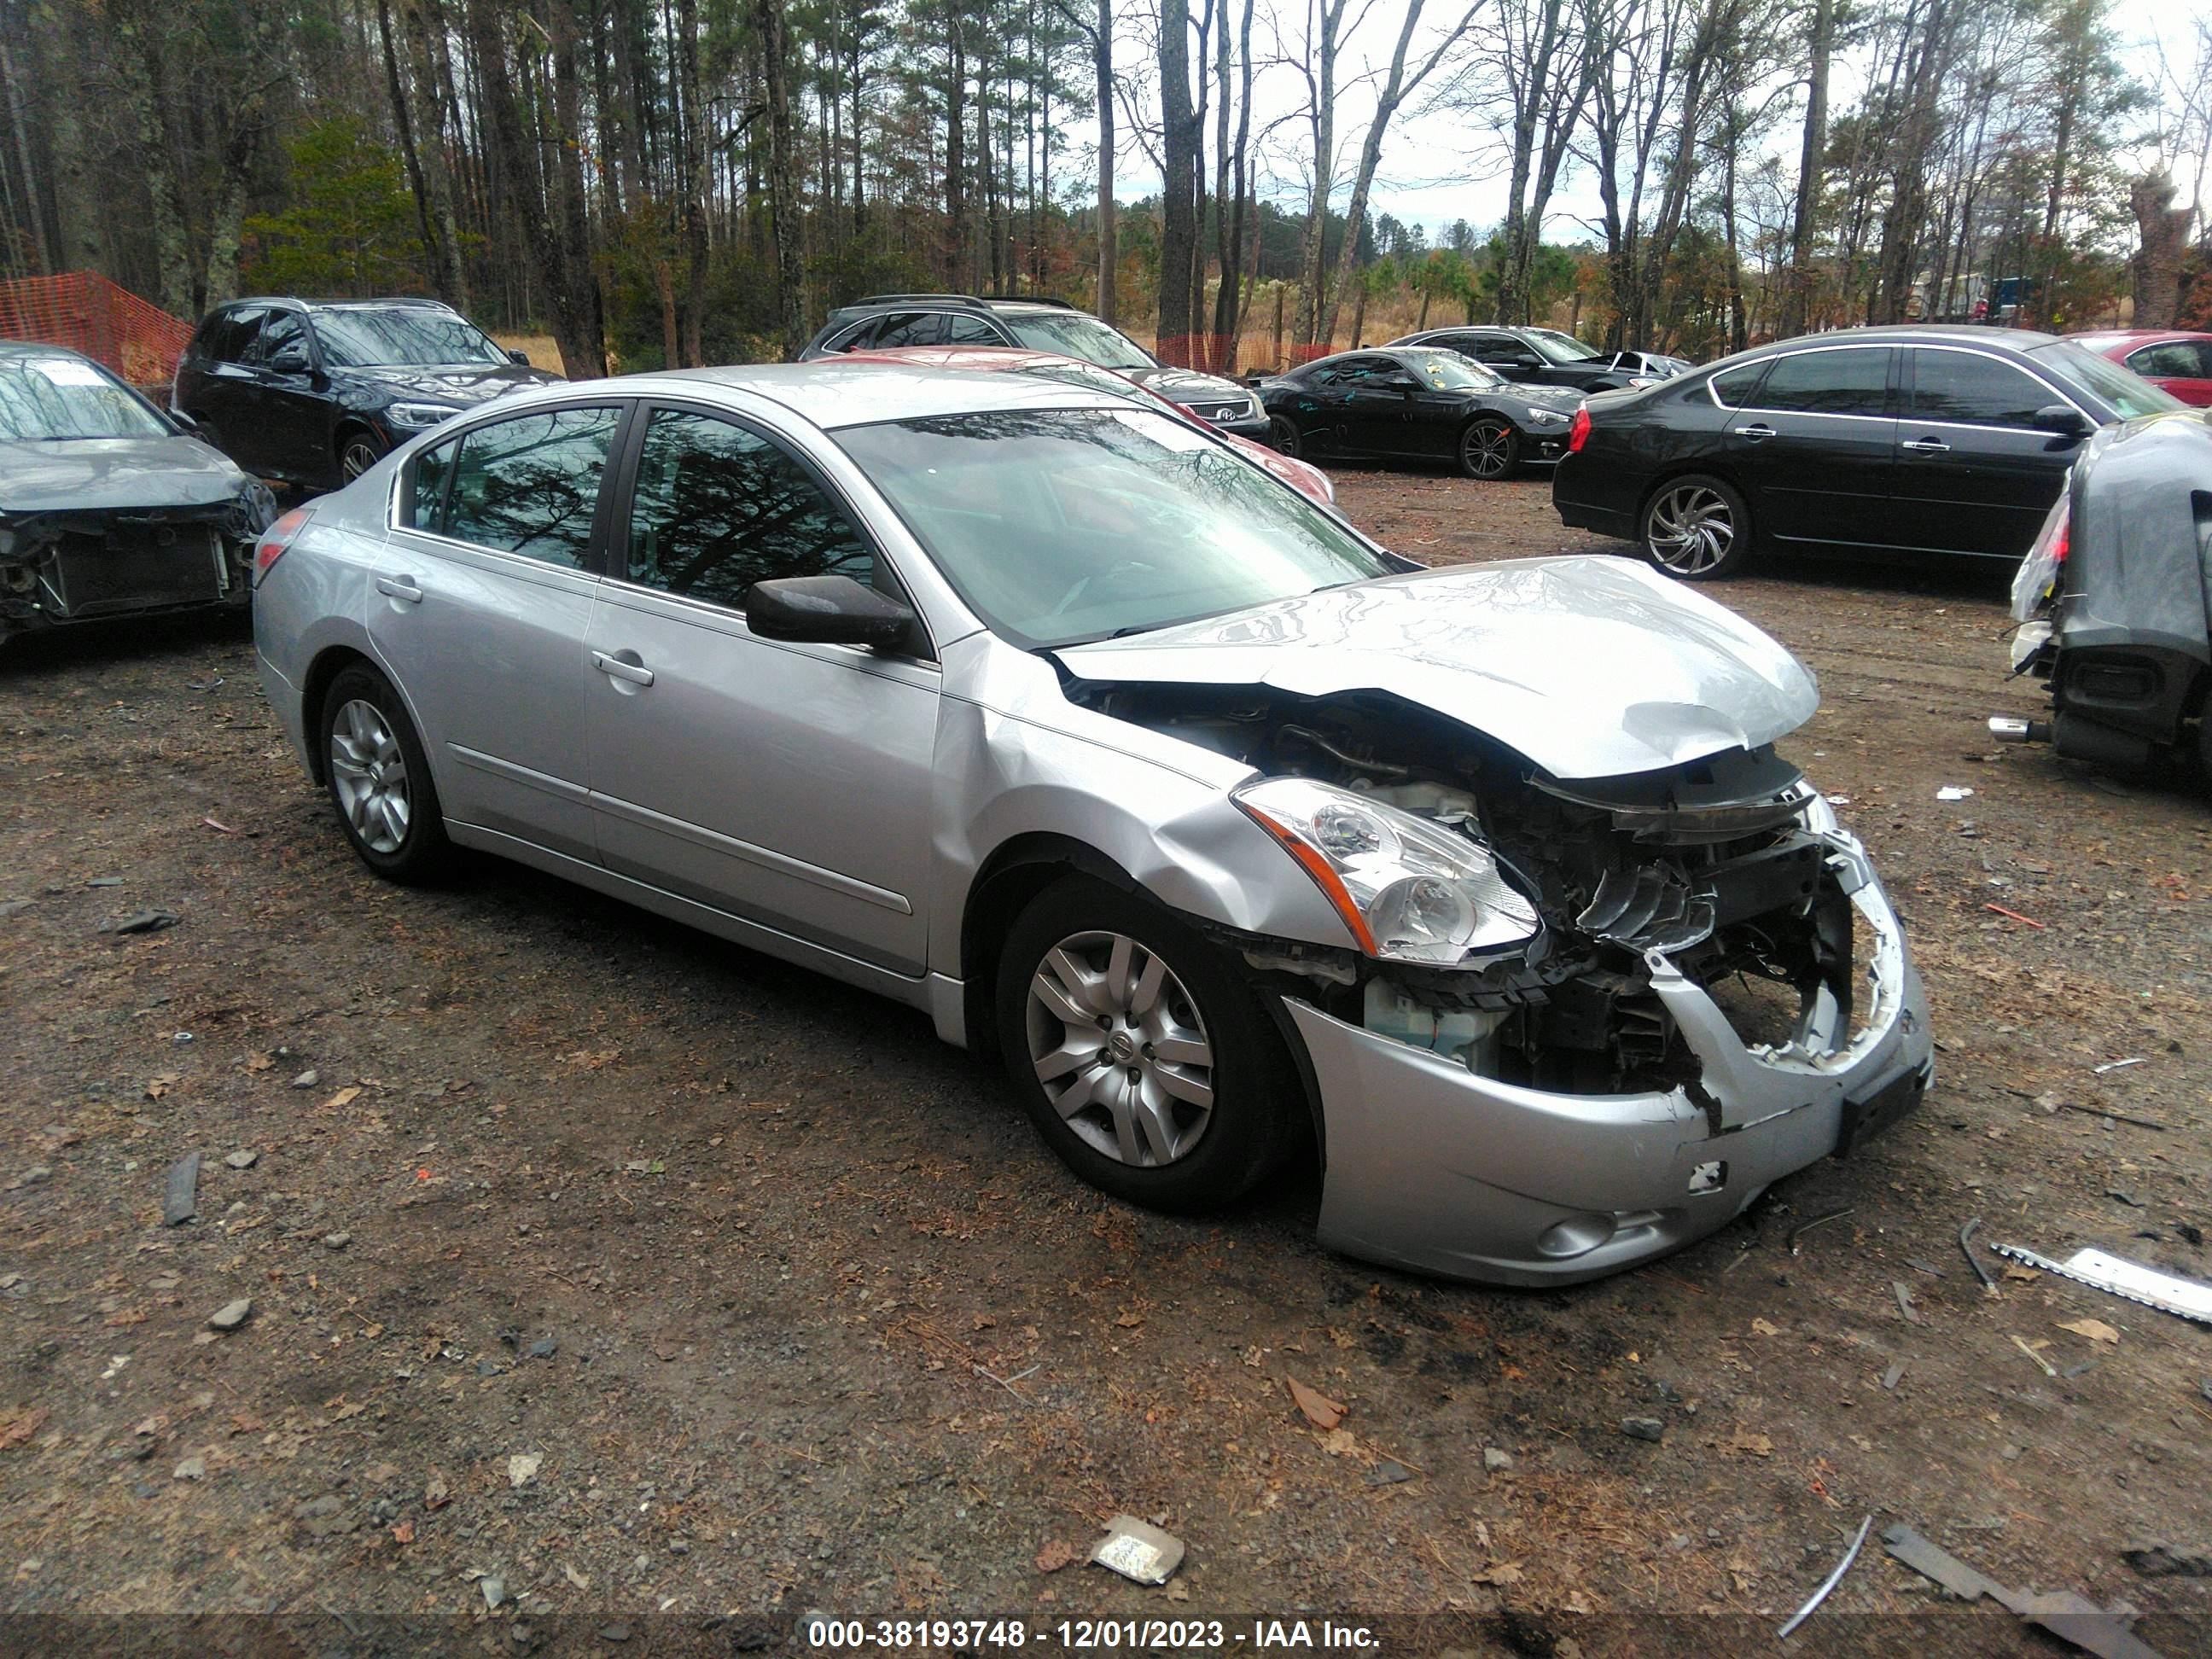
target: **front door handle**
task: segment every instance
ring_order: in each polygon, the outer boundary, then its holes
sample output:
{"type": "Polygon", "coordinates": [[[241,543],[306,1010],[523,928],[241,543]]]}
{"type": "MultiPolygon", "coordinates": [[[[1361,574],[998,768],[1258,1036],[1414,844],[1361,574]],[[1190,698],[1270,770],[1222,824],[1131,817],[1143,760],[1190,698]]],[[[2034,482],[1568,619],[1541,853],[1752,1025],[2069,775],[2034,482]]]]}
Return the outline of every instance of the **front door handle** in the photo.
{"type": "Polygon", "coordinates": [[[1947,443],[1935,438],[1924,438],[1905,441],[1900,447],[1906,450],[1924,454],[1938,454],[1949,453],[1951,447],[1947,443]]]}
{"type": "Polygon", "coordinates": [[[1775,429],[1763,423],[1756,423],[1736,428],[1736,434],[1758,441],[1775,435],[1775,429]]]}
{"type": "Polygon", "coordinates": [[[414,585],[410,577],[379,577],[374,579],[375,587],[380,592],[408,604],[419,604],[424,597],[422,588],[414,585]]]}
{"type": "MultiPolygon", "coordinates": [[[[595,667],[611,677],[642,686],[651,686],[654,682],[654,674],[639,661],[624,659],[624,656],[594,651],[591,655],[595,667]]],[[[635,653],[626,653],[633,658],[635,653]]]]}

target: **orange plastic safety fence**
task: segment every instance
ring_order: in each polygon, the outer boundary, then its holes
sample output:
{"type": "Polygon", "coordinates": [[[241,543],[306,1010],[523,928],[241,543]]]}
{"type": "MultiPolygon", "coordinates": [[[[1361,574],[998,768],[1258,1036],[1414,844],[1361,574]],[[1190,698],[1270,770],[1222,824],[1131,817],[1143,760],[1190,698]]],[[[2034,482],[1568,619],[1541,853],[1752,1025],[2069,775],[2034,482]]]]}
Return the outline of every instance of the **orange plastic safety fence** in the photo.
{"type": "Polygon", "coordinates": [[[0,338],[63,345],[93,358],[140,387],[166,387],[192,333],[192,325],[92,271],[77,271],[53,276],[33,277],[0,283],[0,338]]]}

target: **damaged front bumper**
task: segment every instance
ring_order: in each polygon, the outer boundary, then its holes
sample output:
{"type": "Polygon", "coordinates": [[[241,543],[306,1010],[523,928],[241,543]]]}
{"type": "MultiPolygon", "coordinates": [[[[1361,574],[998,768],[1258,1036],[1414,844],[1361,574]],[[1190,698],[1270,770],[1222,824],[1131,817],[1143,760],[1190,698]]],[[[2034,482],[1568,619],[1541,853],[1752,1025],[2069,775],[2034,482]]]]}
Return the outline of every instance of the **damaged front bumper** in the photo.
{"type": "Polygon", "coordinates": [[[72,623],[215,608],[244,609],[249,605],[253,541],[274,516],[274,501],[265,487],[256,483],[234,500],[199,506],[0,514],[0,636],[72,623]]]}
{"type": "Polygon", "coordinates": [[[1815,1010],[1802,1036],[1784,1045],[1746,1045],[1714,1000],[1658,951],[1646,953],[1653,988],[1698,1064],[1699,1079],[1667,1091],[1579,1096],[1528,1088],[1479,1075],[1463,1063],[1340,1020],[1294,997],[1286,1000],[1322,1100],[1327,1158],[1319,1237],[1332,1249],[1387,1265],[1504,1285],[1561,1285],[1594,1279],[1673,1251],[1724,1225],[1777,1179],[1860,1143],[1915,1107],[1934,1076],[1924,994],[1894,912],[1856,839],[1832,828],[1825,835],[1830,870],[1872,937],[1864,1015],[1852,1029],[1837,1007],[1815,1010]]]}

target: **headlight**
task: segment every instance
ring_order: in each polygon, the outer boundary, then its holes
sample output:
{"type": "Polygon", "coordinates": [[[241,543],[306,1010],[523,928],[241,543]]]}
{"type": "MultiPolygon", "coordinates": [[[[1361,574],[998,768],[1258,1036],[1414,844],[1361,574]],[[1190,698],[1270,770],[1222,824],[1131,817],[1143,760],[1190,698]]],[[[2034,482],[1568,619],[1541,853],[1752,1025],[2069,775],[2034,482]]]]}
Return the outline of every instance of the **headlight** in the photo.
{"type": "Polygon", "coordinates": [[[1561,411],[1547,408],[1530,406],[1526,414],[1530,425],[1540,426],[1564,425],[1571,416],[1561,411]]]}
{"type": "Polygon", "coordinates": [[[1626,382],[1627,388],[1638,389],[1658,384],[1662,377],[1650,375],[1630,376],[1626,382]]]}
{"type": "Polygon", "coordinates": [[[1330,899],[1365,953],[1382,959],[1451,965],[1472,951],[1494,950],[1522,943],[1536,932],[1537,917],[1530,902],[1505,882],[1488,852],[1449,830],[1349,791],[1299,778],[1267,779],[1234,792],[1236,804],[1284,845],[1330,899]]]}
{"type": "Polygon", "coordinates": [[[386,411],[386,418],[392,426],[417,430],[425,429],[436,426],[462,411],[459,407],[424,403],[400,403],[391,405],[386,411]]]}

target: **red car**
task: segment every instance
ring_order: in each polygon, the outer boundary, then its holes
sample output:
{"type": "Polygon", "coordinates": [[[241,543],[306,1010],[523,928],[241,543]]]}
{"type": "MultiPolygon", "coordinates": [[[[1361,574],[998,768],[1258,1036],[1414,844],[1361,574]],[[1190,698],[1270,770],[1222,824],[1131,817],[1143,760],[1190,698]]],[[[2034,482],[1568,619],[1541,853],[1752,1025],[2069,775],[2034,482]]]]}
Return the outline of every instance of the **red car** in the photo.
{"type": "Polygon", "coordinates": [[[2212,407],[2212,333],[2177,331],[2116,331],[2079,334],[2069,337],[2082,346],[2121,364],[2188,404],[2212,407]]]}
{"type": "Polygon", "coordinates": [[[901,347],[858,350],[839,355],[839,363],[877,362],[907,365],[1025,374],[1127,398],[1130,401],[1159,408],[1188,423],[1202,427],[1249,459],[1323,507],[1334,507],[1334,484],[1322,470],[1247,439],[1193,419],[1188,410],[1113,371],[1068,356],[1012,348],[953,346],[950,347],[901,347]]]}

